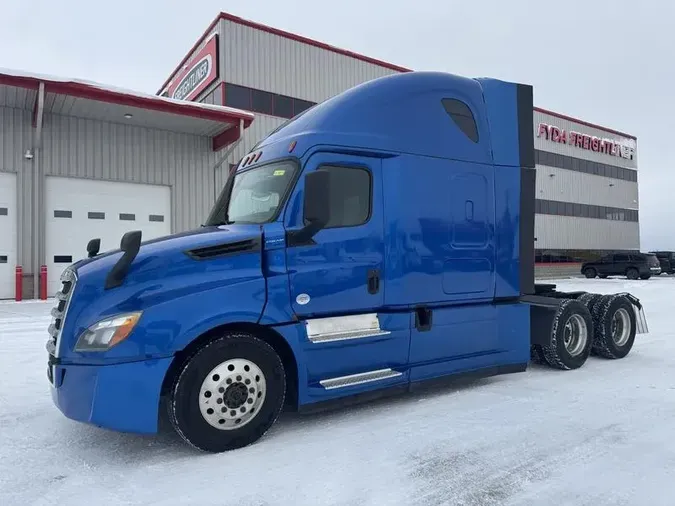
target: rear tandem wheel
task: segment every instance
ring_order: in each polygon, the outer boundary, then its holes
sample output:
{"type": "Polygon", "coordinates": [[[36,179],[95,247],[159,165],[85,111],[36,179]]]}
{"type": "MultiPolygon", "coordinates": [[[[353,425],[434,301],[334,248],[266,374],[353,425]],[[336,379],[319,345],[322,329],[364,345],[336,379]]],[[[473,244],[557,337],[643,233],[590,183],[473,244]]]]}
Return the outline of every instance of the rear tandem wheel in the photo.
{"type": "Polygon", "coordinates": [[[551,367],[566,370],[576,369],[582,366],[589,357],[592,346],[594,329],[592,315],[584,302],[574,299],[566,299],[560,305],[554,318],[551,333],[550,344],[541,346],[541,350],[547,362],[551,367]]]}
{"type": "Polygon", "coordinates": [[[593,353],[607,359],[618,359],[626,357],[633,346],[637,329],[635,312],[632,303],[625,295],[619,294],[603,295],[595,304],[592,310],[593,318],[595,325],[593,344],[593,353]]]}

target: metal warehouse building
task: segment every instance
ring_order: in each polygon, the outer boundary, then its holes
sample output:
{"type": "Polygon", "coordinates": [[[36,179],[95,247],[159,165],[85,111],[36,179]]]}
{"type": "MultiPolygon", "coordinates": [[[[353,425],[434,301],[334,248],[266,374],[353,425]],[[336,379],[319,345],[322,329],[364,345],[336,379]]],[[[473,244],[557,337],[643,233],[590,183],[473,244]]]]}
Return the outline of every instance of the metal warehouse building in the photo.
{"type": "MultiPolygon", "coordinates": [[[[140,228],[146,239],[199,226],[225,182],[230,170],[261,138],[288,119],[314,105],[360,83],[407,69],[221,12],[154,96],[79,81],[0,71],[0,299],[15,297],[16,266],[24,268],[20,282],[25,298],[55,294],[59,275],[68,264],[84,256],[87,240],[100,236],[102,250],[118,247],[123,232],[140,228]],[[47,283],[41,284],[39,272],[47,269],[47,283]]],[[[639,250],[637,152],[635,137],[538,108],[533,116],[538,173],[536,231],[538,262],[570,262],[608,250],[639,250]]]]}
{"type": "MultiPolygon", "coordinates": [[[[410,70],[221,12],[163,85],[158,93],[169,97],[213,104],[221,104],[254,112],[257,118],[229,159],[231,168],[262,137],[287,119],[311,106],[362,82],[386,75],[410,70]]],[[[537,162],[537,194],[536,239],[537,259],[541,264],[572,262],[598,255],[607,250],[639,250],[637,162],[637,139],[633,136],[536,107],[533,119],[537,162]]],[[[574,264],[571,271],[579,271],[574,264]]]]}
{"type": "Polygon", "coordinates": [[[60,274],[67,265],[85,256],[87,242],[93,237],[101,237],[101,250],[118,248],[122,234],[131,229],[141,229],[146,239],[197,226],[202,222],[220,189],[219,161],[223,160],[224,148],[238,138],[242,130],[252,123],[253,113],[172,100],[83,82],[0,70],[0,298],[14,298],[16,289],[16,265],[23,269],[22,287],[25,299],[41,293],[50,296],[56,293],[60,274]],[[41,286],[39,272],[47,269],[47,283],[41,286]]]}

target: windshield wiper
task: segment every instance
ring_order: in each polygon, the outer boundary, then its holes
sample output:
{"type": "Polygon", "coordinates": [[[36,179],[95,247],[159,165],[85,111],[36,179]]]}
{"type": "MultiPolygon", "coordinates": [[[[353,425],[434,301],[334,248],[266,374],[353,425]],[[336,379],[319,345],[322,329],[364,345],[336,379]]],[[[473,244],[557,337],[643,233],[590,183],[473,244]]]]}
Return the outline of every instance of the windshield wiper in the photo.
{"type": "Polygon", "coordinates": [[[224,220],[222,221],[207,224],[201,226],[218,226],[231,225],[236,223],[233,221],[224,220]]]}

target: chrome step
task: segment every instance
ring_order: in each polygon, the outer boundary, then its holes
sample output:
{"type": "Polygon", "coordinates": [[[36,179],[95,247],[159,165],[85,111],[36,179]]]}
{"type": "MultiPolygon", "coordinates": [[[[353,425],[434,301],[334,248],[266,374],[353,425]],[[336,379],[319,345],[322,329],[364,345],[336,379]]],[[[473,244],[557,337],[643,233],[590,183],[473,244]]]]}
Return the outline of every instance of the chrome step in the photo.
{"type": "Polygon", "coordinates": [[[402,373],[389,368],[374,371],[327,379],[320,381],[320,384],[327,390],[351,386],[398,377],[402,375],[402,373]]]}

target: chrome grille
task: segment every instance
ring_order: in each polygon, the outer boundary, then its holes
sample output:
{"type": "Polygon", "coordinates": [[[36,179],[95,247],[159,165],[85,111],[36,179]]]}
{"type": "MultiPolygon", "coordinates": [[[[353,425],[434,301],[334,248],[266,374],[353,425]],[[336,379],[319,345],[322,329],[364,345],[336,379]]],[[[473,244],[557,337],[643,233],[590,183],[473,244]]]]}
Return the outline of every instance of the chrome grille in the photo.
{"type": "Polygon", "coordinates": [[[47,345],[48,352],[58,358],[59,354],[59,340],[70,302],[77,280],[75,272],[72,269],[68,268],[63,271],[60,280],[62,284],[61,289],[55,296],[56,304],[51,311],[52,321],[48,328],[49,338],[47,345]]]}

